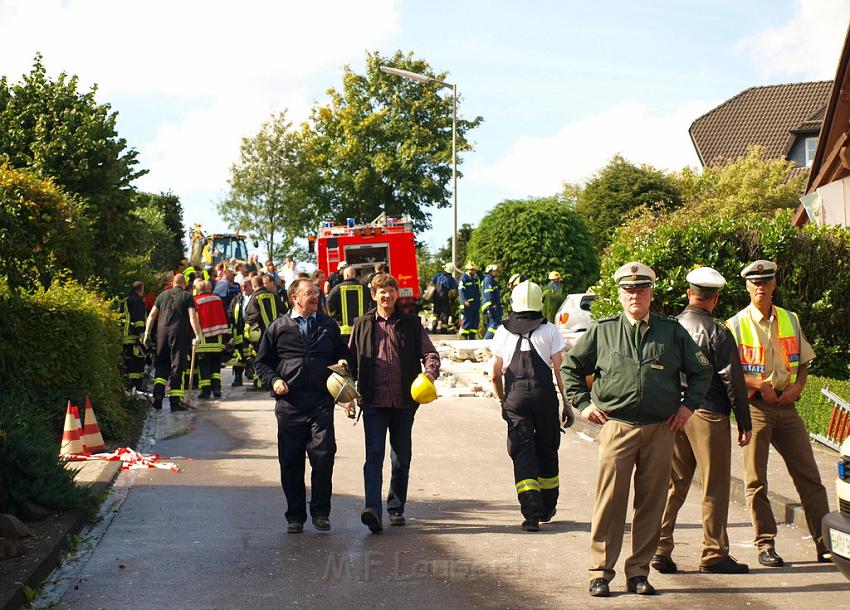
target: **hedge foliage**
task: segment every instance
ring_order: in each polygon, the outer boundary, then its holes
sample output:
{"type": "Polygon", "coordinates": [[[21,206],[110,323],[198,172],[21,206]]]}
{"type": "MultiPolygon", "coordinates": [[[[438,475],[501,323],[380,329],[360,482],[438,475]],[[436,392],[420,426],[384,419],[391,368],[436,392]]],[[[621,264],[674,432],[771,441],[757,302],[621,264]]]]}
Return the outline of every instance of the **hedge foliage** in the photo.
{"type": "Polygon", "coordinates": [[[834,408],[821,393],[821,388],[826,388],[847,402],[850,402],[850,381],[829,378],[810,375],[797,406],[809,432],[823,435],[827,433],[831,416],[834,408]]]}
{"type": "Polygon", "coordinates": [[[620,227],[602,261],[600,283],[593,289],[600,297],[594,302],[593,311],[596,317],[616,314],[620,309],[612,275],[619,266],[631,260],[640,260],[653,268],[658,276],[654,292],[653,310],[664,315],[675,315],[686,305],[687,273],[693,268],[705,265],[717,269],[728,280],[714,316],[725,320],[749,303],[744,281],[739,276],[740,270],[748,263],[761,258],[772,260],[778,263],[776,304],[799,313],[804,330],[817,355],[812,367],[815,374],[841,379],[850,378],[850,316],[843,314],[850,302],[850,230],[839,228],[808,225],[801,231],[790,224],[790,210],[769,217],[753,214],[731,217],[707,216],[699,219],[684,212],[665,219],[648,213],[620,227]]]}
{"type": "MultiPolygon", "coordinates": [[[[499,204],[483,218],[480,224],[473,232],[467,248],[468,259],[474,260],[482,271],[489,264],[499,264],[502,281],[506,282],[513,273],[523,273],[531,280],[545,286],[550,271],[560,271],[564,293],[582,292],[598,278],[599,262],[589,232],[579,215],[557,197],[522,200],[506,200],[499,204]]],[[[510,296],[505,289],[502,300],[507,304],[510,296]]]]}
{"type": "Polygon", "coordinates": [[[72,280],[56,281],[48,288],[41,288],[28,292],[11,288],[5,278],[0,279],[0,353],[0,428],[6,432],[0,448],[0,478],[5,484],[5,493],[0,491],[0,512],[13,508],[23,497],[57,508],[65,508],[70,498],[77,497],[68,487],[72,483],[57,460],[67,400],[83,406],[87,395],[91,397],[102,433],[106,439],[128,439],[138,422],[141,408],[136,401],[125,401],[118,364],[121,360],[121,341],[118,317],[109,301],[72,280]],[[38,477],[24,476],[28,473],[40,473],[38,477]]]}

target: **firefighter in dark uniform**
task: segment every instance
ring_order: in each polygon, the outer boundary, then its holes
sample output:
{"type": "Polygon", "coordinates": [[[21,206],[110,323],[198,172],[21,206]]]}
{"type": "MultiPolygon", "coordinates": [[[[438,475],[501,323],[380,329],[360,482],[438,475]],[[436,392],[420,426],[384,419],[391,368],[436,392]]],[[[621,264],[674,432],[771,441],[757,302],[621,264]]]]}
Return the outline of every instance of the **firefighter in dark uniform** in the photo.
{"type": "Polygon", "coordinates": [[[356,278],[356,269],[352,267],[346,267],[343,272],[343,281],[333,288],[327,298],[328,313],[339,325],[343,340],[347,342],[352,332],[354,320],[365,313],[368,300],[366,288],[356,278]]]}
{"type": "Polygon", "coordinates": [[[141,281],[135,281],[127,296],[122,302],[123,339],[124,365],[127,390],[140,389],[143,376],[145,361],[145,354],[142,342],[142,335],[144,334],[147,311],[143,298],[144,286],[141,281]]]}
{"type": "Polygon", "coordinates": [[[281,472],[281,481],[287,504],[286,516],[288,533],[300,533],[307,518],[305,479],[305,455],[309,456],[312,469],[310,510],[313,526],[322,531],[330,529],[329,515],[331,510],[332,476],[336,447],[333,418],[334,398],[325,386],[331,373],[327,366],[343,361],[349,366],[353,365],[351,352],[341,337],[338,325],[329,316],[318,311],[319,291],[310,279],[295,279],[289,288],[291,311],[273,322],[262,336],[254,365],[259,378],[272,390],[278,427],[278,454],[281,472]]]}
{"type": "MultiPolygon", "coordinates": [[[[250,341],[246,334],[246,328],[244,312],[253,292],[253,287],[250,278],[243,278],[242,283],[242,292],[231,300],[228,315],[231,328],[231,341],[234,353],[233,373],[234,378],[231,387],[241,387],[243,383],[243,374],[252,356],[250,341]]],[[[249,371],[249,379],[253,379],[253,370],[252,367],[249,371]]]]}
{"type": "MultiPolygon", "coordinates": [[[[248,329],[249,340],[252,350],[256,354],[262,336],[271,323],[285,313],[284,305],[276,293],[272,276],[266,275],[252,277],[252,284],[254,291],[249,302],[245,308],[245,323],[248,329]]],[[[252,386],[247,389],[257,391],[262,390],[262,381],[255,375],[252,386]]]]}
{"type": "Polygon", "coordinates": [[[450,328],[449,321],[452,315],[452,304],[456,302],[458,287],[457,280],[453,277],[454,269],[454,264],[450,262],[445,264],[443,269],[432,278],[431,282],[434,287],[433,306],[433,320],[431,326],[431,333],[438,334],[445,332],[450,333],[450,328]]]}
{"type": "Polygon", "coordinates": [[[492,264],[487,266],[485,274],[481,284],[482,292],[482,303],[481,308],[486,329],[484,339],[492,339],[498,327],[502,320],[502,315],[501,296],[497,281],[498,273],[498,265],[492,264]]]}
{"type": "MultiPolygon", "coordinates": [[[[558,370],[562,361],[563,339],[555,326],[548,323],[542,314],[543,296],[541,288],[533,282],[523,282],[513,290],[511,296],[513,312],[496,331],[491,348],[494,356],[491,362],[494,392],[502,403],[502,415],[508,426],[508,452],[513,462],[516,489],[523,517],[522,530],[538,532],[540,521],[549,522],[555,514],[559,491],[559,479],[558,450],[560,442],[559,416],[558,412],[559,396],[563,397],[562,383],[559,376],[557,391],[553,379],[553,370],[558,370]]],[[[572,409],[565,403],[562,417],[565,426],[573,425],[572,409]]]]}
{"type": "Polygon", "coordinates": [[[459,297],[462,308],[462,315],[460,335],[461,339],[476,339],[479,325],[481,300],[480,295],[480,278],[477,271],[477,265],[472,261],[467,261],[465,271],[459,281],[459,297]]]}
{"type": "Polygon", "coordinates": [[[211,281],[202,281],[200,288],[200,293],[194,297],[202,331],[197,338],[196,351],[199,373],[198,388],[200,392],[199,398],[206,400],[221,397],[221,372],[222,358],[229,335],[229,326],[223,300],[219,296],[212,293],[213,286],[211,281]]]}
{"type": "Polygon", "coordinates": [[[745,379],[736,342],[730,331],[711,317],[719,299],[719,290],[727,282],[720,273],[710,267],[701,267],[690,272],[685,279],[691,284],[687,292],[689,304],[678,317],[680,324],[687,330],[713,366],[712,379],[703,406],[694,411],[684,429],[675,434],[672,473],[657,551],[651,562],[652,567],[662,573],[676,573],[677,567],[671,556],[674,546],[673,533],[678,513],[686,498],[698,466],[702,483],[702,519],[704,539],[699,572],[739,574],[748,572],[748,566],[738,562],[730,556],[727,526],[730,490],[731,446],[730,413],[734,409],[738,432],[738,443],[742,448],[750,442],[752,426],[745,379]]]}
{"type": "Polygon", "coordinates": [[[595,321],[565,357],[561,372],[567,396],[586,419],[602,426],[599,435],[599,465],[595,506],[591,527],[591,565],[588,571],[590,596],[610,596],[609,586],[622,545],[631,484],[634,478],[634,514],[631,532],[633,550],[624,565],[628,592],[651,596],[657,592],[648,581],[650,562],[657,548],[671,470],[674,433],[684,428],[692,412],[702,404],[713,373],[708,360],[682,325],[675,320],[650,313],[655,272],[641,262],[629,262],[613,274],[623,312],[618,316],[595,321]],[[593,385],[590,391],[585,378],[593,374],[593,385]],[[686,387],[683,395],[681,374],[685,375],[686,387]]]}
{"type": "Polygon", "coordinates": [[[200,336],[201,330],[194,300],[186,288],[185,275],[176,275],[174,281],[174,286],[169,290],[159,295],[148,317],[144,339],[147,346],[153,324],[157,324],[156,330],[157,348],[155,362],[154,408],[161,409],[167,383],[170,387],[169,392],[169,401],[172,412],[186,409],[182,402],[185,396],[184,381],[184,372],[188,367],[193,331],[195,336],[200,336]]]}

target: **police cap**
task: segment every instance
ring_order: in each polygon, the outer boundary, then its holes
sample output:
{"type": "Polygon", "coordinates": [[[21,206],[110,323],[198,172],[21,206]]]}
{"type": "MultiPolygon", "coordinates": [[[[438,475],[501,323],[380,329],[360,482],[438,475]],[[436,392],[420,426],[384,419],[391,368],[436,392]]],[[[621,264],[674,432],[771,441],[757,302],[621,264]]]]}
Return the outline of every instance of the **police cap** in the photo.
{"type": "Polygon", "coordinates": [[[726,282],[725,278],[715,269],[708,267],[700,267],[691,271],[686,277],[686,279],[692,287],[707,289],[718,289],[724,286],[726,282]]]}
{"type": "Polygon", "coordinates": [[[614,281],[619,287],[626,288],[634,288],[650,286],[654,283],[656,276],[655,272],[648,266],[638,261],[633,261],[625,264],[618,269],[614,274],[614,281]]]}
{"type": "Polygon", "coordinates": [[[774,262],[767,260],[758,260],[746,266],[741,272],[741,277],[747,280],[771,279],[775,277],[777,266],[774,262]]]}

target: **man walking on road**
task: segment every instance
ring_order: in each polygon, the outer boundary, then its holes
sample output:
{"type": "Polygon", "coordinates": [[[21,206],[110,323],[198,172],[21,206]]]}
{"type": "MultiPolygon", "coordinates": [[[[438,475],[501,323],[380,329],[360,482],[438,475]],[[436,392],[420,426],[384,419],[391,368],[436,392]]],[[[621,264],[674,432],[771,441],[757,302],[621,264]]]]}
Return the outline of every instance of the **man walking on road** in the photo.
{"type": "Polygon", "coordinates": [[[614,275],[623,312],[619,316],[603,319],[593,324],[568,354],[561,369],[566,394],[587,420],[603,425],[599,435],[599,470],[596,489],[596,500],[591,529],[591,566],[588,571],[590,596],[607,597],[622,544],[631,480],[634,475],[635,495],[632,528],[632,552],[624,564],[628,591],[644,595],[656,594],[648,579],[650,562],[659,540],[661,519],[670,478],[674,433],[684,428],[694,409],[701,405],[711,378],[711,370],[708,361],[683,327],[677,321],[649,313],[655,272],[643,263],[630,262],[619,268],[614,275]],[[687,384],[682,402],[681,373],[685,373],[687,384]],[[587,390],[587,375],[594,375],[592,390],[587,390]]]}
{"type": "Polygon", "coordinates": [[[480,291],[481,281],[477,269],[477,265],[472,261],[467,261],[465,273],[459,279],[459,298],[461,303],[462,311],[460,338],[464,339],[473,340],[477,338],[480,316],[481,295],[480,291]]]}
{"type": "Polygon", "coordinates": [[[704,538],[699,572],[739,574],[748,572],[748,566],[738,562],[730,556],[727,529],[730,489],[731,452],[730,413],[734,409],[738,432],[738,443],[742,448],[749,443],[752,429],[746,387],[735,340],[727,328],[713,319],[711,315],[719,300],[719,290],[727,283],[721,274],[709,267],[702,267],[690,272],[686,278],[690,285],[687,293],[689,304],[678,317],[679,323],[686,329],[712,365],[713,375],[704,403],[689,419],[684,429],[675,434],[672,473],[657,551],[651,562],[652,567],[662,573],[676,573],[677,567],[671,558],[674,546],[673,533],[678,513],[685,501],[697,466],[702,477],[702,521],[704,538]]]}
{"type": "Polygon", "coordinates": [[[167,382],[170,387],[169,398],[171,412],[186,410],[182,403],[185,396],[184,373],[189,364],[190,348],[193,340],[190,334],[190,327],[196,337],[201,335],[201,329],[193,298],[186,288],[185,275],[179,274],[174,277],[174,286],[169,290],[159,295],[148,317],[144,338],[144,342],[147,346],[153,324],[157,323],[157,348],[155,362],[154,409],[161,409],[167,382]]]}
{"type": "MultiPolygon", "coordinates": [[[[256,354],[262,336],[271,323],[285,313],[285,307],[281,299],[276,292],[274,281],[271,275],[266,274],[262,276],[256,276],[252,278],[253,292],[244,310],[245,323],[248,328],[248,335],[251,348],[256,354]]],[[[258,376],[254,376],[253,383],[247,389],[253,391],[262,391],[262,383],[258,376]]]]}
{"type": "Polygon", "coordinates": [[[752,441],[745,449],[744,457],[747,501],[751,511],[759,563],[768,567],[780,567],[785,563],[775,550],[776,524],[768,496],[767,468],[770,445],[774,447],[784,460],[801,500],[809,530],[816,547],[818,562],[829,562],[829,557],[823,542],[822,520],[829,511],[827,494],[821,480],[806,427],[795,406],[805,386],[809,364],[816,356],[805,336],[796,313],[773,305],[773,295],[777,286],[775,277],[777,266],[773,261],[758,260],[744,267],[741,273],[752,303],[726,322],[737,342],[749,394],[753,430],[752,441]]]}
{"type": "Polygon", "coordinates": [[[327,315],[318,311],[319,292],[310,278],[294,280],[288,287],[292,311],[273,321],[262,336],[254,364],[255,372],[265,384],[272,389],[278,428],[278,452],[282,485],[287,504],[286,516],[288,533],[301,533],[307,517],[305,474],[305,454],[309,458],[312,469],[310,511],[313,524],[318,530],[327,531],[331,527],[329,517],[331,508],[332,476],[336,447],[333,418],[334,398],[329,394],[326,384],[331,372],[327,366],[338,363],[353,364],[349,347],[342,341],[337,324],[327,315]]]}
{"type": "Polygon", "coordinates": [[[412,453],[412,428],[419,403],[411,392],[424,364],[425,374],[431,384],[439,375],[440,359],[418,316],[396,311],[399,287],[395,278],[388,274],[378,274],[371,281],[371,295],[377,306],[355,321],[349,345],[354,349],[358,390],[362,397],[366,458],[364,466],[365,505],[360,519],[374,534],[382,531],[382,475],[388,431],[391,451],[392,474],[387,501],[390,525],[405,526],[404,514],[412,453]]]}
{"type": "Polygon", "coordinates": [[[484,339],[492,339],[496,331],[502,320],[502,315],[501,296],[497,281],[499,270],[498,265],[492,264],[486,267],[486,272],[481,283],[482,297],[482,303],[481,308],[484,319],[485,331],[484,339]]]}
{"type": "Polygon", "coordinates": [[[226,339],[230,329],[223,301],[219,296],[212,293],[213,289],[211,281],[202,281],[200,293],[194,297],[199,320],[201,327],[201,333],[197,337],[196,349],[199,373],[199,381],[200,399],[208,400],[212,397],[221,398],[221,361],[225,348],[226,339]]]}
{"type": "MultiPolygon", "coordinates": [[[[561,366],[564,341],[557,328],[543,317],[543,292],[537,284],[524,281],[512,291],[511,298],[513,312],[496,331],[491,347],[493,354],[491,374],[494,392],[502,404],[502,416],[508,426],[508,452],[513,462],[516,489],[523,517],[522,530],[538,532],[540,521],[549,522],[555,514],[559,491],[559,477],[558,450],[560,443],[560,433],[558,411],[559,395],[563,397],[562,379],[557,375],[558,393],[551,377],[561,366]],[[503,371],[505,379],[504,388],[502,380],[503,371]]],[[[573,424],[572,408],[565,403],[563,413],[566,427],[573,424]]]]}

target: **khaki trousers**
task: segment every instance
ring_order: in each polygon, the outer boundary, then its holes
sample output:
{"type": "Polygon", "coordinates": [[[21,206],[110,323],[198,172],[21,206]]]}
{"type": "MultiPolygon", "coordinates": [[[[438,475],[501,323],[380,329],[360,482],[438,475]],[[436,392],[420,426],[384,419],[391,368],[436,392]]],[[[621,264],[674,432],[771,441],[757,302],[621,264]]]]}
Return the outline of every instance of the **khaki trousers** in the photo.
{"type": "Polygon", "coordinates": [[[800,498],[805,513],[808,528],[818,550],[824,550],[821,526],[822,519],[829,511],[827,493],[821,481],[819,471],[814,458],[808,432],[795,406],[781,406],[762,404],[750,404],[753,429],[752,441],[744,450],[745,479],[747,503],[751,511],[755,537],[754,542],[759,550],[773,547],[778,528],[768,498],[767,466],[770,446],[774,447],[783,459],[800,498]]]}
{"type": "Polygon", "coordinates": [[[656,553],[670,557],[674,548],[673,532],[679,510],[685,501],[697,466],[699,467],[702,483],[702,522],[704,539],[700,564],[704,566],[713,564],[725,558],[729,553],[727,526],[730,491],[731,445],[730,421],[728,416],[698,408],[689,419],[683,431],[675,433],[671,479],[668,491],[666,505],[662,519],[660,539],[656,553]]]}
{"type": "Polygon", "coordinates": [[[673,445],[673,435],[666,422],[641,426],[609,419],[602,427],[599,436],[599,469],[596,490],[596,498],[591,530],[591,566],[588,571],[589,581],[600,577],[611,581],[615,574],[614,567],[621,552],[631,480],[634,472],[634,512],[631,530],[632,552],[625,562],[624,570],[627,578],[649,575],[649,563],[657,547],[661,522],[670,476],[673,445]]]}

